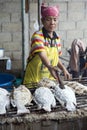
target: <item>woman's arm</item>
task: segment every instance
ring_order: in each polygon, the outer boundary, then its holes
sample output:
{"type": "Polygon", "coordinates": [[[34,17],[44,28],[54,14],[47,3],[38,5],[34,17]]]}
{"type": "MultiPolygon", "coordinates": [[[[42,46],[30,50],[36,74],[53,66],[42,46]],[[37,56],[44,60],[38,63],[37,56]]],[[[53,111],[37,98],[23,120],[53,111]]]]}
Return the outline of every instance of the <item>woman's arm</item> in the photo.
{"type": "MultiPolygon", "coordinates": [[[[43,63],[48,69],[53,77],[58,80],[58,76],[55,69],[54,68],[51,64],[47,56],[46,52],[39,52],[38,54],[41,59],[43,63]]],[[[58,65],[59,69],[61,69],[62,70],[64,74],[66,79],[70,79],[70,77],[71,77],[69,73],[66,69],[65,67],[59,59],[58,65]]]]}
{"type": "Polygon", "coordinates": [[[46,52],[39,52],[38,54],[41,59],[43,63],[48,69],[53,77],[58,80],[58,78],[55,70],[54,69],[54,68],[51,64],[47,56],[46,52]]]}
{"type": "Polygon", "coordinates": [[[50,66],[51,66],[50,62],[45,51],[43,52],[39,52],[38,54],[40,58],[44,65],[48,68],[50,66]]]}

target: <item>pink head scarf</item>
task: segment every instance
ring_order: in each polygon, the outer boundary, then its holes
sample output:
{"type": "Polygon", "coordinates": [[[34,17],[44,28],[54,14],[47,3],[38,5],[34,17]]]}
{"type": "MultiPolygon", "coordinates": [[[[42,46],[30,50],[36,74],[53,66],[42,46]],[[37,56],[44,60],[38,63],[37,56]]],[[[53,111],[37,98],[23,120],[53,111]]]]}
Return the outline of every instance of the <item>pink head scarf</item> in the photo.
{"type": "Polygon", "coordinates": [[[53,16],[58,17],[59,15],[59,10],[58,6],[47,6],[43,3],[42,2],[41,9],[41,13],[42,17],[51,16],[53,16]]]}

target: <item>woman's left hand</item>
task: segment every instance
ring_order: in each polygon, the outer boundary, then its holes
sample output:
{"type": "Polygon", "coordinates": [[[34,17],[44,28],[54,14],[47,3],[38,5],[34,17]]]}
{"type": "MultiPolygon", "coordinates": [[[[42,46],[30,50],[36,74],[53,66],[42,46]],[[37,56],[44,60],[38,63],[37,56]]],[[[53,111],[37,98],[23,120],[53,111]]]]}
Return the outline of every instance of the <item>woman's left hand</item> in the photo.
{"type": "Polygon", "coordinates": [[[72,79],[72,78],[71,74],[66,70],[68,69],[64,69],[63,71],[65,79],[68,80],[72,79]]]}

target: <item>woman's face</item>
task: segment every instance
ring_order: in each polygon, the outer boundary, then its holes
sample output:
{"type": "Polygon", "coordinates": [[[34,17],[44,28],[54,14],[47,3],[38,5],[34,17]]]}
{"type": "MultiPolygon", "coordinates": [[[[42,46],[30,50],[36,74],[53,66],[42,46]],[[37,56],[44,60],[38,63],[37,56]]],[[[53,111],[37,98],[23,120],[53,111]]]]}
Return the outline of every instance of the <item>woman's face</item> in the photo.
{"type": "Polygon", "coordinates": [[[42,22],[44,27],[48,32],[52,32],[55,31],[56,28],[58,23],[58,17],[52,16],[47,16],[47,17],[42,19],[42,22]]]}

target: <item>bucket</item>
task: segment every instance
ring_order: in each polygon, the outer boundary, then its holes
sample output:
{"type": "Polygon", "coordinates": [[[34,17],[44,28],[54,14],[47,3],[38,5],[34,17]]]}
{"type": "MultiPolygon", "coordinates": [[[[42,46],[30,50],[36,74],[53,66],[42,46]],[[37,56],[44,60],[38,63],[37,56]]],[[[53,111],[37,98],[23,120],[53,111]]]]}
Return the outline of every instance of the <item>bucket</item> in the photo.
{"type": "Polygon", "coordinates": [[[0,58],[4,57],[4,49],[2,48],[0,48],[0,58]]]}
{"type": "Polygon", "coordinates": [[[22,79],[20,78],[16,78],[16,81],[14,83],[15,86],[17,87],[22,84],[22,79]]]}
{"type": "Polygon", "coordinates": [[[13,88],[14,83],[16,79],[17,78],[13,75],[8,73],[0,73],[0,87],[5,89],[9,91],[11,91],[13,88]]]}

